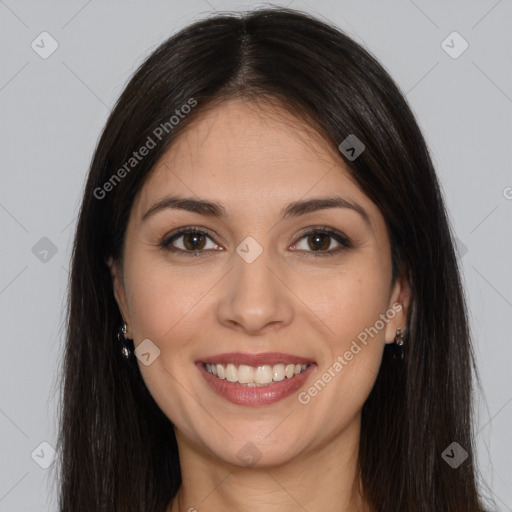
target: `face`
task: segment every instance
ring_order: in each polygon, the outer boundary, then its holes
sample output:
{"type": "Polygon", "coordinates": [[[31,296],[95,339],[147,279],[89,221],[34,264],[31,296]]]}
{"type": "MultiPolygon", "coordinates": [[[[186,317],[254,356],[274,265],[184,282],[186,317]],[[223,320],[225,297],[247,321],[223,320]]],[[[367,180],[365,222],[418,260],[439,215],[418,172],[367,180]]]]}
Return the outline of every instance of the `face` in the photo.
{"type": "Polygon", "coordinates": [[[203,113],[186,128],[162,157],[133,204],[126,234],[123,266],[111,261],[115,296],[136,348],[145,355],[137,359],[144,381],[158,405],[175,426],[178,435],[198,451],[232,464],[274,465],[317,450],[353,426],[374,383],[385,343],[393,342],[397,328],[405,325],[409,287],[401,281],[391,282],[391,250],[385,222],[378,208],[358,187],[345,167],[338,150],[289,114],[264,105],[231,100],[203,113]],[[190,202],[177,202],[176,198],[212,203],[218,208],[190,202]],[[339,198],[337,205],[312,200],[339,198]]]}

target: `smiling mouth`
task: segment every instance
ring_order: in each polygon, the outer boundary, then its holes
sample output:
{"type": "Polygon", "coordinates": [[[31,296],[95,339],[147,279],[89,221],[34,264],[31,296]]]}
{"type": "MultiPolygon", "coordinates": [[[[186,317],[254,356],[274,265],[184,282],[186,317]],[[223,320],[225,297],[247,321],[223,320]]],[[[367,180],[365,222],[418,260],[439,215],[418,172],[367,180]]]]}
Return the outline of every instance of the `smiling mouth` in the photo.
{"type": "Polygon", "coordinates": [[[242,364],[238,365],[230,363],[201,363],[206,371],[220,380],[225,380],[232,383],[247,387],[264,387],[286,380],[290,380],[304,372],[313,363],[305,364],[296,364],[292,363],[284,364],[250,366],[242,364]]]}

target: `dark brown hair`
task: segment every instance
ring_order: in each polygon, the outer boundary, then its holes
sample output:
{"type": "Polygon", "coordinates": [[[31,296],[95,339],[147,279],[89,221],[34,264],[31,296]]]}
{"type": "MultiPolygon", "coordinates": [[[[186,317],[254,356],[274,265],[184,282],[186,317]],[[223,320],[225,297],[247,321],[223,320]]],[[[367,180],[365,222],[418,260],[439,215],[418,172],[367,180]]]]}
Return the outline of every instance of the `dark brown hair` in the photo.
{"type": "Polygon", "coordinates": [[[127,221],[133,201],[161,155],[178,135],[202,110],[232,97],[273,100],[308,122],[336,147],[351,133],[364,143],[366,150],[353,162],[339,154],[364,193],[379,207],[387,224],[392,250],[393,278],[405,274],[411,283],[412,295],[404,362],[395,365],[386,348],[375,386],[363,407],[359,464],[363,495],[376,512],[480,512],[474,464],[471,424],[471,385],[474,366],[465,305],[451,231],[436,175],[423,137],[411,111],[395,83],[371,54],[334,26],[295,10],[272,8],[245,13],[216,15],[192,24],[166,41],[149,56],[130,80],[108,119],[92,160],[75,235],[69,291],[58,450],[60,454],[60,511],[163,512],[181,486],[180,463],[172,424],[153,400],[143,381],[135,360],[124,361],[115,333],[122,321],[113,293],[107,258],[121,259],[127,221]],[[455,470],[440,455],[454,441],[470,454],[455,470]],[[156,137],[155,130],[192,99],[198,104],[175,125],[156,137]],[[125,173],[118,172],[151,137],[156,145],[125,173]]]}

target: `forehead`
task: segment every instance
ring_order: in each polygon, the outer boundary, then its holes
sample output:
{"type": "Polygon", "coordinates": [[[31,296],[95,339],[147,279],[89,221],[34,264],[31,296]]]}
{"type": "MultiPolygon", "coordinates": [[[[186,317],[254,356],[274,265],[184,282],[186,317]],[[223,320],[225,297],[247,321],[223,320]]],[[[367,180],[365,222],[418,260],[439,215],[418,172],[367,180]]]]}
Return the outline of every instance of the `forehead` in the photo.
{"type": "Polygon", "coordinates": [[[300,119],[271,104],[247,102],[236,99],[224,102],[211,109],[204,111],[183,130],[160,159],[143,188],[134,207],[141,212],[145,211],[156,201],[168,194],[196,195],[213,199],[226,205],[227,209],[238,215],[253,215],[255,211],[277,211],[285,204],[307,196],[334,194],[348,195],[375,212],[376,207],[359,188],[344,164],[335,146],[300,119]]]}

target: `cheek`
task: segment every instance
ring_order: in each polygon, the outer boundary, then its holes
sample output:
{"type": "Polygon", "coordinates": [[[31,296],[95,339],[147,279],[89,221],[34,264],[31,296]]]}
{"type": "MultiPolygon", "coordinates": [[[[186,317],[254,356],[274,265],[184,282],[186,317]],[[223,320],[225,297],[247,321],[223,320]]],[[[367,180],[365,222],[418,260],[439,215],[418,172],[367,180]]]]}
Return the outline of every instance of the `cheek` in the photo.
{"type": "Polygon", "coordinates": [[[154,255],[139,255],[126,265],[129,271],[127,283],[128,300],[132,316],[134,339],[139,340],[146,338],[162,341],[173,339],[173,348],[177,348],[187,340],[188,336],[182,329],[189,323],[183,321],[189,314],[195,314],[196,308],[200,308],[203,298],[213,286],[216,280],[212,277],[204,277],[198,278],[192,267],[188,269],[173,267],[165,262],[157,261],[154,255]],[[172,335],[179,332],[179,337],[172,335]]]}
{"type": "Polygon", "coordinates": [[[193,415],[189,417],[190,411],[185,402],[190,398],[189,393],[184,393],[183,386],[190,390],[189,374],[190,370],[189,364],[183,364],[190,359],[190,343],[197,334],[198,323],[193,320],[201,305],[201,298],[212,285],[199,280],[195,282],[193,277],[177,270],[173,270],[171,266],[143,253],[139,253],[126,262],[128,278],[126,282],[135,348],[145,339],[150,339],[160,350],[158,357],[149,365],[145,365],[138,361],[139,368],[147,388],[163,412],[174,422],[178,417],[193,425],[193,415]]]}
{"type": "Polygon", "coordinates": [[[351,271],[329,282],[330,294],[309,295],[309,299],[315,304],[314,310],[329,328],[329,334],[322,339],[323,352],[322,358],[314,378],[299,398],[305,410],[314,410],[319,421],[313,420],[312,429],[322,429],[327,432],[337,432],[358,414],[372,389],[380,367],[384,345],[385,325],[380,318],[387,311],[388,287],[387,275],[377,268],[373,272],[358,270],[351,266],[351,271]]]}
{"type": "MultiPolygon", "coordinates": [[[[359,264],[347,265],[342,272],[333,272],[328,276],[316,277],[314,284],[309,281],[305,281],[301,284],[297,283],[298,294],[306,305],[313,311],[328,329],[323,331],[329,333],[331,347],[337,351],[342,350],[367,329],[375,325],[388,306],[389,294],[389,277],[385,269],[378,265],[374,266],[366,265],[362,262],[359,264]]],[[[384,336],[384,330],[379,328],[379,335],[384,336]]]]}

